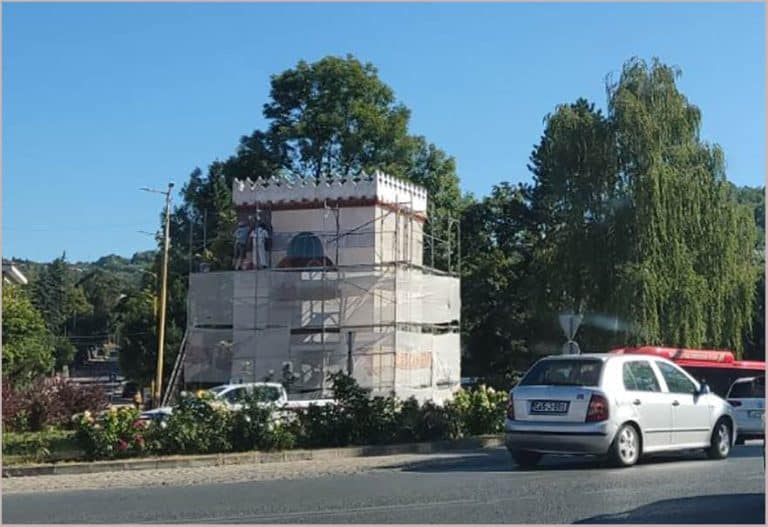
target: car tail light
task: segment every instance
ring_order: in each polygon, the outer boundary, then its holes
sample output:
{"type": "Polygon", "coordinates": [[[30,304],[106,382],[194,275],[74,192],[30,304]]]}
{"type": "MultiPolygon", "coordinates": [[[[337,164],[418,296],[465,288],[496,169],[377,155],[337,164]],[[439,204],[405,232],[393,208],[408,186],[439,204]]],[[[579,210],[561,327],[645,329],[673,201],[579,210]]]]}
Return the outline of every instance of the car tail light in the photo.
{"type": "Polygon", "coordinates": [[[590,399],[585,422],[597,422],[607,420],[609,416],[608,405],[607,399],[602,394],[592,394],[590,399]]]}
{"type": "Polygon", "coordinates": [[[510,392],[509,400],[507,408],[507,418],[511,420],[515,420],[514,405],[513,397],[511,393],[510,392]]]}
{"type": "Polygon", "coordinates": [[[742,402],[737,400],[728,400],[729,404],[733,406],[733,407],[737,407],[742,405],[742,402]]]}

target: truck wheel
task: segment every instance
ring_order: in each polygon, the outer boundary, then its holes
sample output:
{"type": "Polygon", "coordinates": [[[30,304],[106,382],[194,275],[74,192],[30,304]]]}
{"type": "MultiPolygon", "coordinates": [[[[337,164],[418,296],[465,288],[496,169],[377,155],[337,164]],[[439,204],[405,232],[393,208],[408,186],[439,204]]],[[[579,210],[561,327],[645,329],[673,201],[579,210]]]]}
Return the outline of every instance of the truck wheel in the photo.
{"type": "Polygon", "coordinates": [[[525,469],[533,468],[540,460],[543,454],[524,450],[519,451],[510,451],[511,456],[514,461],[520,468],[525,469]]]}

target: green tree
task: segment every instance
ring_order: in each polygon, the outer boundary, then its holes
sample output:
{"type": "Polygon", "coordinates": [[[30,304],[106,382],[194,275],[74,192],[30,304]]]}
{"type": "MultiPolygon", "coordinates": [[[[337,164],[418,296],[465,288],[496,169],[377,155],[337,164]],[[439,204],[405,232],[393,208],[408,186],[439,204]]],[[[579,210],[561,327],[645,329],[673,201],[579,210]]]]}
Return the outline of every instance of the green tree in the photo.
{"type": "MultiPolygon", "coordinates": [[[[142,386],[148,386],[155,378],[157,363],[157,323],[155,294],[150,288],[132,292],[122,299],[116,309],[117,315],[120,322],[120,347],[119,362],[121,370],[126,377],[138,383],[142,386]]],[[[167,380],[174,362],[178,345],[180,341],[179,329],[171,325],[166,329],[166,340],[164,350],[164,380],[167,380]]]]}
{"type": "Polygon", "coordinates": [[[588,327],[581,336],[594,345],[617,344],[653,344],[690,347],[723,347],[742,352],[744,334],[749,330],[753,309],[755,224],[750,210],[738,204],[725,178],[724,155],[719,147],[706,144],[699,137],[701,113],[675,86],[679,72],[655,60],[650,65],[634,58],[625,64],[618,81],[608,84],[608,114],[604,116],[585,101],[561,107],[546,120],[545,134],[533,153],[531,168],[535,175],[534,202],[541,242],[537,244],[534,271],[542,285],[542,304],[551,319],[560,310],[569,308],[592,315],[587,324],[604,332],[590,336],[588,327]]]}
{"type": "Polygon", "coordinates": [[[737,202],[746,206],[752,211],[757,228],[757,234],[755,256],[756,277],[752,320],[751,327],[745,338],[745,347],[744,354],[746,358],[758,360],[765,360],[765,278],[764,274],[765,260],[765,187],[732,187],[737,202]]]}
{"type": "Polygon", "coordinates": [[[623,273],[620,308],[636,325],[635,340],[691,347],[709,346],[730,348],[741,354],[743,348],[743,336],[751,321],[755,275],[752,259],[755,241],[755,223],[750,211],[736,203],[725,177],[724,155],[720,147],[703,143],[699,136],[701,113],[675,86],[680,72],[655,61],[650,66],[634,59],[625,65],[621,78],[609,88],[611,113],[616,132],[621,175],[628,181],[634,219],[633,243],[623,273]]]}
{"type": "Polygon", "coordinates": [[[470,204],[465,208],[462,220],[462,247],[466,250],[462,268],[462,325],[465,346],[470,351],[464,362],[464,371],[474,375],[502,374],[517,368],[525,368],[531,357],[530,341],[533,320],[530,302],[531,283],[528,272],[533,248],[533,217],[530,205],[530,187],[503,183],[493,187],[490,196],[470,204]]]}
{"type": "Polygon", "coordinates": [[[71,364],[77,350],[70,340],[65,337],[75,329],[78,318],[93,313],[93,308],[88,301],[81,287],[76,286],[73,272],[66,262],[66,256],[62,255],[50,264],[42,268],[37,278],[31,285],[31,297],[35,306],[41,313],[50,332],[56,337],[54,341],[54,352],[57,368],[71,364]]]}
{"type": "Polygon", "coordinates": [[[397,176],[404,175],[407,146],[407,126],[410,112],[401,104],[396,102],[393,90],[380,80],[374,65],[361,63],[351,55],[343,58],[329,56],[311,64],[301,61],[293,68],[271,78],[270,101],[264,105],[264,117],[271,122],[265,138],[280,166],[297,178],[337,176],[342,177],[353,177],[378,168],[397,176]]]}
{"type": "Polygon", "coordinates": [[[41,315],[34,306],[23,289],[18,286],[5,284],[2,289],[2,360],[4,375],[13,383],[24,383],[39,375],[51,372],[54,364],[54,354],[53,338],[48,330],[41,315]]]}
{"type": "Polygon", "coordinates": [[[535,301],[542,314],[551,319],[553,314],[566,310],[583,311],[587,308],[599,312],[607,308],[608,294],[615,285],[615,273],[610,267],[620,256],[623,234],[616,226],[621,219],[622,187],[616,168],[616,160],[611,123],[594,105],[580,98],[573,104],[559,106],[553,114],[547,116],[545,130],[540,142],[532,153],[529,168],[533,172],[532,212],[537,234],[535,269],[539,285],[535,301]]]}

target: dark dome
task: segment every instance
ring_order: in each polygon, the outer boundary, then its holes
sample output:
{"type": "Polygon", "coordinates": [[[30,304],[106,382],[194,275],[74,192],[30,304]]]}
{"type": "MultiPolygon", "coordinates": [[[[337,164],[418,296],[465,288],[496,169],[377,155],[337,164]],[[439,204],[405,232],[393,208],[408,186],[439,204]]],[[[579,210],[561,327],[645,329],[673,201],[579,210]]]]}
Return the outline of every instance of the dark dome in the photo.
{"type": "Polygon", "coordinates": [[[287,252],[287,258],[315,259],[322,260],[324,257],[324,252],[322,244],[319,238],[311,232],[302,232],[293,237],[289,245],[287,252]]]}

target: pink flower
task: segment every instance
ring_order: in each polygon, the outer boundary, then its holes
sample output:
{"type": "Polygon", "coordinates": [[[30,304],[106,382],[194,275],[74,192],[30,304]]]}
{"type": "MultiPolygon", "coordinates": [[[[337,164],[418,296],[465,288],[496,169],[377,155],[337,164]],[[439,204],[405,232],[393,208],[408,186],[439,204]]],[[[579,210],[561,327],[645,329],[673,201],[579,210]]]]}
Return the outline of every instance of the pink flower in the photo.
{"type": "Polygon", "coordinates": [[[127,450],[129,446],[127,442],[121,439],[119,439],[118,442],[118,449],[119,451],[123,451],[127,450]]]}

